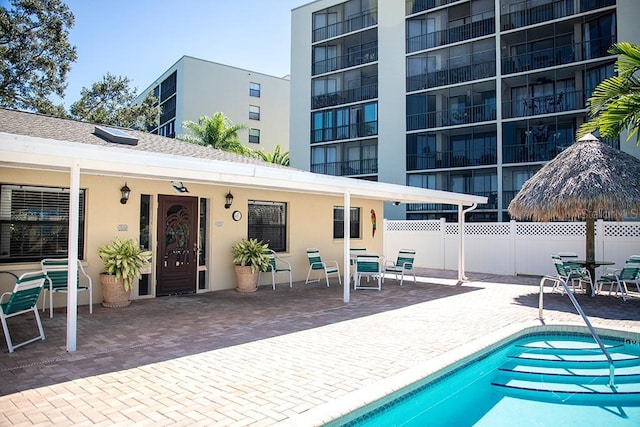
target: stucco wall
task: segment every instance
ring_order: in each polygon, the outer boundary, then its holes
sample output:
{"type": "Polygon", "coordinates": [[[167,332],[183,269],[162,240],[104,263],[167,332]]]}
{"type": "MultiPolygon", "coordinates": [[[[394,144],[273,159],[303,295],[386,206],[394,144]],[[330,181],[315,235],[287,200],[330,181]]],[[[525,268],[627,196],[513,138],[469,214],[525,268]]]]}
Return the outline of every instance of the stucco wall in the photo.
{"type": "MultiPolygon", "coordinates": [[[[288,252],[279,254],[292,264],[293,281],[305,280],[308,269],[306,250],[309,246],[320,248],[323,259],[337,260],[342,267],[343,251],[343,239],[333,239],[333,206],[343,206],[343,198],[304,194],[196,184],[184,182],[190,191],[184,195],[209,199],[208,225],[207,290],[231,289],[235,287],[235,279],[230,248],[237,241],[247,235],[247,205],[249,200],[260,200],[286,202],[288,213],[288,252]],[[229,190],[234,194],[232,209],[224,209],[225,195],[229,190]],[[233,221],[230,214],[237,209],[243,213],[241,221],[233,221]]],[[[97,248],[117,237],[124,239],[139,238],[140,194],[152,195],[152,249],[157,248],[157,194],[175,194],[169,182],[81,174],[80,185],[86,192],[86,238],[84,258],[86,270],[94,282],[94,304],[102,300],[99,279],[102,263],[97,254],[97,248]],[[120,189],[125,182],[131,189],[130,201],[125,205],[120,203],[120,189]]],[[[352,247],[365,247],[371,252],[382,253],[382,202],[357,199],[351,199],[351,207],[361,207],[361,239],[352,239],[352,247]],[[375,210],[378,215],[378,228],[374,239],[371,234],[370,209],[375,210]]],[[[0,170],[0,182],[7,184],[26,184],[48,186],[69,187],[69,174],[4,168],[0,170]]],[[[0,271],[10,271],[18,274],[39,269],[39,263],[1,263],[0,271]]],[[[13,285],[12,277],[3,273],[0,277],[0,292],[9,291],[13,285]]],[[[78,294],[79,305],[88,304],[88,295],[82,293],[78,294]]],[[[54,301],[55,306],[65,305],[66,299],[62,293],[54,301]]],[[[155,277],[155,264],[152,268],[152,285],[155,277]]],[[[137,286],[132,295],[132,299],[136,298],[137,286]]],[[[281,275],[277,280],[284,282],[285,278],[281,275]]],[[[263,283],[268,279],[263,276],[263,283]]]]}

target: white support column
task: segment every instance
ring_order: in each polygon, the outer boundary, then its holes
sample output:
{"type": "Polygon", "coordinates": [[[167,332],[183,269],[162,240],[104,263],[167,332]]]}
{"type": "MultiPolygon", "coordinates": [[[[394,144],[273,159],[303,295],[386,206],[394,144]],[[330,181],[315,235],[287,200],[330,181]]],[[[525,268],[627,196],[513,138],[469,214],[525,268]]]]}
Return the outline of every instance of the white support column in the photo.
{"type": "Polygon", "coordinates": [[[468,280],[465,274],[465,257],[464,259],[465,251],[464,247],[465,237],[464,239],[465,231],[465,214],[470,211],[475,209],[478,206],[475,202],[471,207],[464,210],[462,205],[458,205],[458,216],[459,220],[458,225],[459,230],[458,265],[458,280],[457,285],[461,285],[464,281],[468,280]]]}
{"type": "Polygon", "coordinates": [[[80,169],[79,163],[75,162],[70,171],[69,217],[68,250],[68,274],[67,281],[68,285],[67,300],[67,344],[66,348],[68,352],[72,352],[76,351],[77,332],[77,286],[73,286],[77,281],[78,268],[77,261],[79,259],[78,254],[79,229],[80,169]]]}
{"type": "Polygon", "coordinates": [[[343,211],[344,215],[344,239],[343,260],[344,264],[343,283],[343,288],[344,292],[343,299],[345,303],[350,303],[350,282],[351,278],[350,273],[350,194],[347,190],[344,195],[343,211]]]}

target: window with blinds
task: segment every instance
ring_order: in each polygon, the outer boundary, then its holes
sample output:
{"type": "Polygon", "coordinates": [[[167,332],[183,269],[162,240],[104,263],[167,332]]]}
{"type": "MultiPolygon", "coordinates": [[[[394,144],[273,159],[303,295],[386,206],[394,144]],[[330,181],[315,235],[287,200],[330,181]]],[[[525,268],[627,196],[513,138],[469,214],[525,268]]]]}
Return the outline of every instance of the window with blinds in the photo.
{"type": "MultiPolygon", "coordinates": [[[[20,185],[13,185],[1,184],[0,189],[0,262],[12,262],[39,261],[44,258],[53,257],[62,258],[68,256],[69,208],[69,189],[20,185]]],[[[84,231],[85,217],[85,190],[80,190],[79,225],[79,235],[78,250],[79,256],[83,258],[85,235],[84,231]]]]}
{"type": "MultiPolygon", "coordinates": [[[[334,239],[340,239],[344,238],[344,207],[336,206],[334,209],[334,214],[333,223],[334,227],[333,236],[334,239]]],[[[361,238],[360,208],[356,207],[352,207],[350,210],[350,238],[361,238]]]]}
{"type": "Polygon", "coordinates": [[[258,239],[269,245],[269,248],[277,252],[286,252],[286,244],[287,238],[286,234],[287,224],[287,220],[286,203],[281,202],[259,201],[252,201],[250,200],[248,204],[248,237],[258,239]]]}

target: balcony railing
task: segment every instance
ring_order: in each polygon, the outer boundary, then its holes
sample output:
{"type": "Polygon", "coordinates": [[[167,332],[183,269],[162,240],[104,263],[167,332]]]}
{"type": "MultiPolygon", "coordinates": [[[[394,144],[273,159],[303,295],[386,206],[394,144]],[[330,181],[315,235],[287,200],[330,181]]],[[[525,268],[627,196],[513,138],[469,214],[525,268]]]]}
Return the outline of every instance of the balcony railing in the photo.
{"type": "Polygon", "coordinates": [[[328,141],[339,140],[370,136],[377,135],[377,121],[371,121],[367,122],[363,122],[357,123],[312,130],[311,133],[311,143],[315,143],[328,141]]]}
{"type": "Polygon", "coordinates": [[[377,9],[372,9],[351,17],[345,20],[322,27],[313,30],[313,42],[315,42],[338,36],[372,26],[377,25],[377,9]]]}
{"type": "Polygon", "coordinates": [[[407,155],[406,168],[410,171],[458,167],[495,165],[497,160],[496,155],[496,148],[480,148],[461,151],[442,151],[431,153],[415,155],[407,155]]]}
{"type": "Polygon", "coordinates": [[[496,76],[496,60],[468,65],[440,70],[421,75],[407,77],[407,91],[412,91],[441,86],[464,82],[474,80],[496,76]]]}
{"type": "Polygon", "coordinates": [[[483,105],[479,105],[440,111],[407,115],[406,124],[408,131],[413,130],[424,129],[447,126],[452,126],[486,121],[495,120],[496,111],[494,107],[490,107],[483,105]]]}
{"type": "Polygon", "coordinates": [[[378,96],[378,84],[372,84],[365,86],[339,91],[333,93],[314,96],[312,98],[312,109],[316,109],[338,105],[362,101],[377,98],[378,96]]]}
{"type": "Polygon", "coordinates": [[[378,53],[377,46],[367,48],[362,48],[355,52],[350,52],[347,54],[315,62],[312,64],[313,68],[313,75],[317,75],[342,69],[377,61],[378,57],[377,56],[378,53]]]}
{"type": "Polygon", "coordinates": [[[584,91],[580,91],[562,92],[534,97],[524,97],[509,101],[503,102],[502,114],[504,119],[519,117],[524,117],[584,109],[585,103],[584,91]]]}
{"type": "Polygon", "coordinates": [[[406,0],[406,14],[408,15],[416,13],[437,7],[449,4],[460,0],[406,0]]]}
{"type": "Polygon", "coordinates": [[[406,52],[409,53],[444,45],[457,42],[492,34],[495,32],[495,19],[492,12],[485,12],[484,14],[476,15],[470,17],[464,18],[464,24],[443,30],[408,38],[406,44],[406,52]],[[476,20],[479,16],[483,19],[476,20]]]}
{"type": "Polygon", "coordinates": [[[323,174],[327,175],[340,176],[363,175],[368,174],[377,174],[377,159],[360,159],[362,160],[357,160],[338,162],[334,162],[315,164],[311,164],[311,172],[323,174]]]}
{"type": "Polygon", "coordinates": [[[525,1],[510,6],[521,10],[514,11],[501,15],[501,28],[503,31],[532,25],[576,14],[609,6],[615,5],[615,0],[581,0],[579,5],[580,9],[575,11],[573,1],[559,0],[547,3],[529,7],[530,1],[525,1]]]}
{"type": "Polygon", "coordinates": [[[408,203],[407,206],[407,211],[415,212],[416,211],[453,211],[457,210],[457,206],[448,204],[432,203],[408,203]]]}
{"type": "Polygon", "coordinates": [[[545,162],[550,160],[570,145],[571,145],[573,141],[561,141],[549,141],[525,143],[521,144],[503,145],[503,163],[518,163],[541,162],[545,162]]]}
{"type": "Polygon", "coordinates": [[[607,50],[616,42],[616,36],[609,36],[609,37],[560,46],[506,57],[502,58],[502,74],[508,74],[566,64],[584,60],[598,58],[610,55],[607,50]]]}

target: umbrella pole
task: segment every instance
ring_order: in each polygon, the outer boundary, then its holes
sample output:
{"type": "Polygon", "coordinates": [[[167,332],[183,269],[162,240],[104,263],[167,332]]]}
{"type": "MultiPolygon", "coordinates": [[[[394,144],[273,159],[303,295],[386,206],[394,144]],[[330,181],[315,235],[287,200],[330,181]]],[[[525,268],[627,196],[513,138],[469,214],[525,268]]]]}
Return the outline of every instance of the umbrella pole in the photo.
{"type": "MultiPolygon", "coordinates": [[[[593,263],[595,262],[595,212],[588,211],[586,219],[586,254],[587,268],[591,276],[591,280],[595,283],[596,279],[595,274],[595,267],[593,263]]],[[[591,285],[589,285],[587,291],[587,295],[593,295],[592,292],[591,285]]]]}

